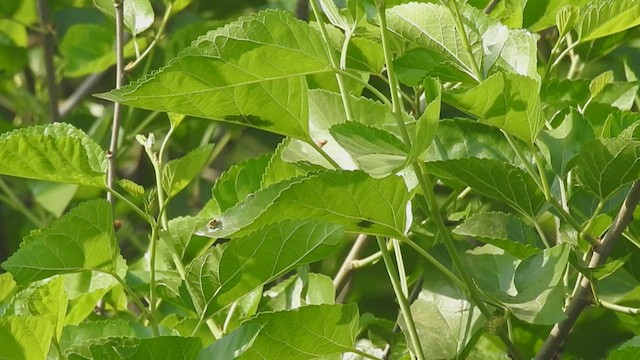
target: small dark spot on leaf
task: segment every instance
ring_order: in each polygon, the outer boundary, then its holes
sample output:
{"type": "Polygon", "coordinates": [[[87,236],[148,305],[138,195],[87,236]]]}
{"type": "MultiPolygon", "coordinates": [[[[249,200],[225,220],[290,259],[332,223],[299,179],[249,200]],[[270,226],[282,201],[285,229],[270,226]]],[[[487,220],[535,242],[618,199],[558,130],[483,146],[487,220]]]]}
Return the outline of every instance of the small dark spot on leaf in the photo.
{"type": "Polygon", "coordinates": [[[218,230],[222,228],[222,222],[218,219],[211,219],[207,224],[207,228],[210,230],[218,230]]]}
{"type": "Polygon", "coordinates": [[[363,220],[357,223],[358,228],[359,227],[364,228],[370,228],[373,224],[374,223],[368,220],[363,220]]]}

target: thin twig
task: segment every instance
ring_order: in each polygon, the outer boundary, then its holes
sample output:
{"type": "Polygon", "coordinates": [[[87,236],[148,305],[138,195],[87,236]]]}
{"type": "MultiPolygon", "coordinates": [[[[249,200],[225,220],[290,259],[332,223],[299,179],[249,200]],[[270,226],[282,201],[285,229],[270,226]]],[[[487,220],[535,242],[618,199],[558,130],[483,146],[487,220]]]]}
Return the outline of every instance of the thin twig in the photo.
{"type": "Polygon", "coordinates": [[[491,13],[500,2],[500,0],[493,0],[485,7],[484,11],[487,15],[491,13]]]}
{"type": "Polygon", "coordinates": [[[364,248],[367,242],[367,235],[363,234],[359,234],[343,263],[337,273],[333,281],[334,288],[335,288],[337,293],[340,293],[340,289],[342,289],[345,281],[350,273],[353,269],[352,263],[358,256],[364,248]]]}
{"type": "MultiPolygon", "coordinates": [[[[116,34],[116,74],[115,89],[121,89],[124,76],[124,43],[123,4],[122,0],[114,0],[113,3],[115,10],[116,34]]],[[[107,154],[108,163],[107,180],[107,187],[112,189],[115,181],[116,159],[116,155],[118,144],[119,132],[121,113],[121,106],[119,102],[115,102],[114,109],[110,145],[107,154]]],[[[107,194],[107,200],[113,203],[113,195],[109,191],[107,194]]]]}
{"type": "Polygon", "coordinates": [[[48,0],[38,0],[37,2],[40,25],[43,30],[41,34],[43,48],[44,50],[44,58],[46,78],[49,102],[49,113],[51,122],[60,122],[60,114],[58,111],[58,91],[56,81],[54,58],[54,41],[52,24],[49,23],[49,15],[48,0]]]}
{"type": "MultiPolygon", "coordinates": [[[[584,308],[591,303],[591,296],[592,292],[590,280],[586,277],[580,282],[580,286],[571,300],[565,312],[566,319],[556,324],[553,328],[535,359],[540,360],[551,359],[555,355],[584,308]]],[[[640,182],[636,182],[630,190],[610,228],[604,237],[594,251],[589,263],[589,268],[594,268],[605,263],[609,255],[614,244],[621,235],[631,220],[634,211],[640,200],[640,182]]]]}
{"type": "Polygon", "coordinates": [[[60,105],[58,109],[60,117],[64,117],[81,102],[81,100],[90,93],[95,85],[102,79],[106,72],[99,73],[93,74],[85,78],[78,88],[60,105]]]}

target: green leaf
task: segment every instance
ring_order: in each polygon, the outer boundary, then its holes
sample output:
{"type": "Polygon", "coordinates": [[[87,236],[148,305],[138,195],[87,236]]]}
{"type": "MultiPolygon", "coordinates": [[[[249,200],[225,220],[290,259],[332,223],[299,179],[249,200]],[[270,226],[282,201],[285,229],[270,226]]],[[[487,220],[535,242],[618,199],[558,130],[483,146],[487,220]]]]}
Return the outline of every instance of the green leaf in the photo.
{"type": "Polygon", "coordinates": [[[46,319],[38,317],[28,316],[5,316],[0,318],[0,344],[2,344],[2,358],[14,360],[43,360],[47,358],[53,332],[51,325],[46,319]]]}
{"type": "MultiPolygon", "coordinates": [[[[477,331],[481,330],[486,320],[481,313],[468,299],[462,290],[447,283],[437,278],[423,285],[418,297],[411,305],[411,313],[415,323],[423,353],[428,355],[430,359],[450,359],[457,358],[466,345],[477,331]]],[[[399,324],[405,333],[407,333],[406,322],[402,319],[399,324]]]]}
{"type": "MultiPolygon", "coordinates": [[[[454,119],[440,120],[433,144],[427,151],[424,158],[428,162],[472,158],[492,159],[507,163],[519,167],[523,166],[518,156],[500,130],[489,125],[476,121],[459,118],[454,119]]],[[[518,141],[515,142],[521,145],[520,149],[525,155],[529,162],[533,164],[533,158],[528,148],[518,141]]]]}
{"type": "Polygon", "coordinates": [[[559,33],[558,36],[563,37],[572,30],[577,22],[578,18],[580,14],[580,8],[575,5],[564,5],[556,15],[556,24],[559,33]]]}
{"type": "Polygon", "coordinates": [[[577,173],[581,183],[587,190],[597,196],[602,200],[606,200],[613,195],[624,186],[640,178],[640,141],[633,140],[602,139],[591,141],[583,146],[578,159],[578,168],[577,173]]]}
{"type": "Polygon", "coordinates": [[[269,161],[265,169],[260,186],[260,188],[265,188],[276,183],[286,180],[289,180],[304,175],[308,172],[300,166],[296,164],[288,162],[283,159],[283,154],[287,147],[291,139],[284,139],[278,146],[269,161]]]}
{"type": "Polygon", "coordinates": [[[342,238],[342,226],[324,224],[314,221],[288,221],[268,227],[243,237],[235,239],[222,249],[215,247],[210,249],[191,263],[187,269],[187,287],[199,314],[210,316],[229,305],[242,296],[262,285],[279,277],[297,266],[313,262],[327,256],[336,250],[336,245],[342,238]]]}
{"type": "Polygon", "coordinates": [[[538,145],[549,163],[556,174],[564,179],[567,174],[575,165],[575,160],[584,144],[595,138],[593,130],[587,121],[576,109],[570,108],[569,112],[564,118],[561,124],[552,130],[544,130],[540,133],[538,145]]]}
{"type": "Polygon", "coordinates": [[[592,79],[589,85],[589,89],[591,97],[595,98],[599,94],[600,94],[605,87],[607,85],[613,81],[613,71],[609,70],[604,72],[592,79]]]}
{"type": "Polygon", "coordinates": [[[302,307],[295,310],[260,314],[204,350],[200,355],[199,360],[214,358],[222,360],[240,359],[244,360],[255,359],[312,359],[347,352],[355,346],[355,339],[358,333],[358,308],[354,305],[318,305],[302,307]]]}
{"type": "Polygon", "coordinates": [[[107,338],[93,343],[90,343],[68,349],[65,355],[70,359],[103,359],[116,360],[120,359],[133,360],[169,360],[176,359],[195,360],[202,349],[201,339],[190,337],[166,336],[161,336],[157,337],[144,339],[120,337],[107,338]]]}
{"type": "Polygon", "coordinates": [[[607,360],[624,360],[636,358],[640,355],[640,336],[636,336],[625,342],[621,345],[615,349],[608,355],[607,360]]]}
{"type": "Polygon", "coordinates": [[[482,46],[482,38],[474,23],[464,18],[468,38],[473,54],[467,54],[457,29],[457,24],[447,8],[441,5],[429,3],[410,3],[392,7],[386,11],[387,21],[389,30],[413,46],[425,48],[443,55],[447,61],[460,73],[459,78],[467,77],[479,81],[474,71],[472,63],[482,64],[484,56],[482,46]]]}
{"type": "Polygon", "coordinates": [[[261,189],[261,184],[263,176],[272,157],[268,154],[262,156],[233,166],[222,174],[216,181],[212,190],[212,196],[217,202],[221,211],[224,211],[245,200],[247,196],[261,189]]]}
{"type": "Polygon", "coordinates": [[[164,241],[164,244],[170,249],[171,253],[178,254],[179,258],[183,259],[188,248],[191,243],[193,233],[200,228],[201,228],[206,221],[198,217],[185,216],[187,217],[178,217],[174,218],[169,221],[165,230],[161,231],[160,235],[164,241]]]}
{"type": "Polygon", "coordinates": [[[206,164],[213,149],[213,143],[196,148],[183,157],[169,161],[163,168],[162,177],[162,184],[163,188],[170,198],[183,190],[201,171],[206,164]]]}
{"type": "Polygon", "coordinates": [[[534,142],[538,134],[544,126],[544,119],[541,112],[539,94],[539,85],[535,80],[510,73],[499,72],[488,78],[478,85],[466,91],[454,91],[446,92],[444,96],[445,101],[465,112],[478,117],[480,121],[493,125],[518,138],[530,144],[534,142]]]}
{"type": "Polygon", "coordinates": [[[491,244],[504,250],[510,254],[520,259],[524,259],[541,251],[538,249],[544,247],[539,235],[528,225],[515,215],[499,212],[480,212],[475,214],[453,230],[455,234],[473,237],[484,242],[491,244]]]}
{"type": "Polygon", "coordinates": [[[69,326],[65,327],[63,334],[59,341],[60,348],[64,352],[71,348],[70,352],[74,351],[73,348],[78,349],[81,347],[99,343],[99,340],[104,340],[114,337],[125,337],[148,338],[152,336],[151,329],[145,327],[140,324],[119,319],[107,319],[109,320],[91,321],[86,321],[76,326],[69,326]]]}
{"type": "Polygon", "coordinates": [[[582,11],[577,28],[579,42],[585,42],[610,35],[636,26],[640,24],[640,1],[636,0],[599,0],[590,2],[582,11]]]}
{"type": "Polygon", "coordinates": [[[116,183],[130,195],[135,197],[136,198],[140,199],[144,199],[145,191],[144,187],[128,179],[119,179],[116,183]]]}
{"type": "Polygon", "coordinates": [[[407,164],[410,164],[417,160],[422,158],[425,153],[432,144],[435,137],[440,120],[441,102],[442,88],[439,81],[432,79],[426,79],[423,83],[425,91],[425,98],[429,101],[424,111],[420,116],[416,125],[415,134],[411,142],[411,148],[407,160],[407,164]]]}
{"type": "Polygon", "coordinates": [[[545,0],[542,4],[539,2],[527,2],[524,11],[523,25],[531,31],[538,32],[554,25],[556,21],[557,14],[564,7],[568,5],[574,5],[581,8],[590,2],[590,0],[545,0]]]}
{"type": "Polygon", "coordinates": [[[178,113],[244,125],[309,141],[306,75],[329,72],[331,71],[326,51],[316,31],[307,24],[294,18],[291,14],[281,11],[267,10],[241,19],[211,32],[195,41],[167,66],[139,81],[100,96],[106,99],[137,107],[153,110],[178,113]]]}
{"type": "Polygon", "coordinates": [[[115,239],[111,205],[105,200],[99,199],[82,203],[44,229],[35,231],[26,237],[21,247],[6,261],[1,266],[6,270],[11,272],[16,282],[22,284],[47,278],[54,275],[93,270],[115,273],[119,273],[123,264],[119,262],[120,256],[118,245],[115,239]]]}
{"type": "Polygon", "coordinates": [[[523,170],[499,161],[488,159],[469,158],[463,159],[434,162],[428,163],[428,168],[435,174],[441,177],[453,179],[466,185],[479,193],[506,203],[523,214],[535,217],[538,209],[544,204],[544,196],[534,180],[523,170]]]}
{"type": "Polygon", "coordinates": [[[39,317],[47,320],[54,331],[53,336],[56,339],[60,339],[65,322],[65,318],[67,310],[68,300],[65,290],[63,277],[57,277],[38,287],[32,292],[24,305],[26,314],[39,317]]]}
{"type": "MultiPolygon", "coordinates": [[[[123,7],[124,23],[125,25],[134,36],[149,28],[153,23],[155,16],[149,0],[126,0],[123,7]]],[[[115,20],[115,12],[114,5],[112,0],[93,0],[94,3],[101,12],[115,20]]]]}
{"type": "Polygon", "coordinates": [[[359,171],[328,171],[323,173],[312,175],[305,178],[273,185],[231,208],[215,219],[216,225],[211,229],[204,229],[203,235],[217,238],[241,235],[285,219],[318,219],[346,226],[346,231],[394,237],[402,237],[411,220],[406,210],[410,196],[402,178],[393,176],[382,179],[374,179],[359,171]]]}
{"type": "Polygon", "coordinates": [[[78,189],[78,185],[35,181],[29,181],[28,185],[34,195],[34,199],[37,203],[56,217],[60,217],[66,209],[69,204],[74,197],[78,189]]]}
{"type": "Polygon", "coordinates": [[[290,277],[275,285],[264,292],[264,297],[266,301],[261,307],[260,311],[278,311],[296,309],[303,306],[326,304],[334,304],[336,296],[334,286],[331,278],[321,274],[309,273],[304,281],[299,275],[290,277]]]}
{"type": "MultiPolygon", "coordinates": [[[[80,77],[85,75],[99,73],[106,70],[116,63],[116,56],[113,50],[115,46],[115,31],[113,27],[96,24],[77,24],[72,26],[67,30],[63,39],[60,45],[60,52],[64,59],[64,75],[70,77],[80,77]]],[[[126,58],[135,54],[135,49],[132,41],[125,45],[124,54],[126,58]]],[[[142,47],[146,44],[146,41],[139,41],[139,46],[142,47]]],[[[112,0],[105,0],[113,6],[112,0]]],[[[128,0],[124,4],[132,1],[128,0]]]]}
{"type": "Polygon", "coordinates": [[[570,251],[568,246],[562,245],[547,249],[536,255],[520,260],[498,248],[488,245],[466,252],[466,258],[469,263],[471,272],[478,287],[506,307],[520,320],[533,324],[550,325],[562,320],[565,316],[562,310],[564,302],[564,291],[562,280],[568,261],[570,251]]]}
{"type": "Polygon", "coordinates": [[[360,168],[374,178],[382,178],[390,175],[401,169],[407,161],[408,152],[403,142],[399,138],[392,134],[383,130],[355,122],[349,122],[338,124],[331,127],[330,132],[339,145],[349,153],[360,168]]]}
{"type": "Polygon", "coordinates": [[[49,125],[24,128],[0,134],[0,174],[40,180],[69,183],[104,188],[107,163],[104,151],[93,140],[80,130],[64,123],[58,123],[49,125]]]}

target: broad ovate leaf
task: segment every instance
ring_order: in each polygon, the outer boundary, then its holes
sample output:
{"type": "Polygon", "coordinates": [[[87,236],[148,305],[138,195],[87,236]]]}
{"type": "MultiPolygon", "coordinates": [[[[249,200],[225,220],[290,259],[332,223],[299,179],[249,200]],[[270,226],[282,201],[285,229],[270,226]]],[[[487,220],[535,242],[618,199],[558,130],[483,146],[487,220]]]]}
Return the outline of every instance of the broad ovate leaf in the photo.
{"type": "Polygon", "coordinates": [[[565,316],[562,310],[564,299],[564,291],[562,280],[568,261],[570,250],[565,244],[546,249],[521,261],[503,250],[491,245],[486,245],[467,252],[465,256],[473,274],[475,282],[481,290],[508,309],[520,320],[533,324],[550,325],[562,320],[565,316]]]}
{"type": "Polygon", "coordinates": [[[338,355],[353,349],[358,331],[358,308],[353,304],[346,305],[337,304],[333,305],[312,305],[289,311],[271,312],[262,313],[245,323],[235,330],[204,350],[198,359],[203,360],[213,358],[225,360],[240,359],[244,360],[257,359],[282,359],[299,360],[321,358],[325,358],[332,355],[338,355]]]}
{"type": "Polygon", "coordinates": [[[500,72],[493,75],[478,85],[467,90],[458,90],[445,92],[443,100],[465,112],[478,117],[479,120],[497,127],[531,145],[544,126],[544,120],[541,110],[541,102],[539,96],[539,83],[533,79],[506,72],[500,72]]]}
{"type": "Polygon", "coordinates": [[[104,188],[107,165],[106,155],[99,145],[83,132],[68,124],[61,123],[30,127],[3,133],[0,137],[0,174],[33,179],[76,184],[104,188]]]}
{"type": "Polygon", "coordinates": [[[2,345],[2,358],[14,360],[42,360],[47,359],[53,333],[53,328],[49,322],[43,318],[32,316],[5,316],[0,318],[0,342],[2,345]]]}
{"type": "Polygon", "coordinates": [[[581,12],[581,16],[577,28],[579,42],[585,42],[593,40],[617,33],[636,26],[640,24],[640,1],[636,0],[599,0],[590,2],[581,12]]]}
{"type": "Polygon", "coordinates": [[[496,160],[488,159],[469,158],[463,159],[434,162],[429,163],[427,168],[440,177],[452,179],[468,186],[479,193],[506,203],[523,214],[535,217],[544,202],[544,196],[532,177],[523,170],[514,166],[496,160]]]}
{"type": "Polygon", "coordinates": [[[544,246],[539,236],[533,228],[518,217],[512,214],[499,212],[480,212],[475,214],[453,230],[454,234],[474,237],[478,240],[491,244],[502,249],[520,259],[524,259],[541,251],[538,249],[544,246]]]}
{"type": "MultiPolygon", "coordinates": [[[[481,329],[486,320],[478,309],[471,302],[463,291],[447,283],[441,279],[436,278],[435,280],[427,280],[417,298],[411,305],[411,312],[418,334],[423,353],[427,355],[427,359],[452,359],[458,356],[473,337],[475,333],[481,329]]],[[[402,319],[399,326],[407,333],[406,322],[402,319]]]]}
{"type": "Polygon", "coordinates": [[[581,183],[587,190],[603,200],[607,199],[624,186],[640,178],[640,141],[634,140],[612,139],[601,139],[590,142],[584,145],[578,159],[578,175],[581,183]]]}
{"type": "Polygon", "coordinates": [[[410,195],[402,177],[392,176],[381,179],[375,179],[360,171],[328,171],[276,184],[256,193],[212,220],[209,229],[203,229],[202,235],[219,238],[242,235],[271,224],[288,219],[315,219],[343,225],[347,231],[393,237],[402,237],[409,225],[411,219],[406,210],[410,195]]]}
{"type": "Polygon", "coordinates": [[[575,165],[575,160],[580,151],[585,143],[595,138],[593,130],[587,120],[574,108],[570,108],[569,112],[564,118],[561,124],[555,128],[550,130],[544,130],[540,133],[538,145],[549,163],[556,174],[564,178],[567,174],[575,165]]]}
{"type": "Polygon", "coordinates": [[[229,305],[239,298],[249,293],[256,288],[283,275],[293,268],[319,260],[337,250],[337,244],[342,240],[343,230],[341,226],[320,223],[316,221],[289,221],[267,227],[243,237],[235,239],[225,246],[212,248],[194,260],[187,269],[187,288],[198,313],[210,316],[229,305]]]}
{"type": "Polygon", "coordinates": [[[106,99],[137,107],[153,110],[178,113],[244,125],[309,141],[308,128],[308,112],[306,75],[331,72],[326,50],[317,32],[306,23],[296,19],[286,11],[268,10],[249,16],[212,31],[195,41],[167,66],[141,80],[118,90],[114,90],[100,96],[106,99]]]}
{"type": "Polygon", "coordinates": [[[467,37],[473,53],[468,53],[465,48],[458,32],[456,22],[446,7],[438,4],[426,3],[410,3],[396,6],[386,10],[387,21],[389,30],[414,47],[421,47],[435,53],[440,53],[448,63],[459,72],[458,78],[480,80],[474,70],[473,63],[482,64],[483,60],[482,38],[475,25],[464,18],[467,37]]]}
{"type": "Polygon", "coordinates": [[[154,338],[116,337],[106,338],[93,342],[89,342],[77,345],[68,349],[65,353],[65,357],[71,360],[92,359],[119,360],[121,359],[140,360],[170,360],[174,359],[195,360],[202,349],[202,343],[200,339],[192,337],[166,336],[152,337],[154,338]]]}
{"type": "Polygon", "coordinates": [[[400,139],[391,133],[356,122],[348,122],[332,126],[330,132],[339,145],[349,153],[359,167],[374,178],[382,178],[393,174],[400,169],[406,162],[408,154],[406,147],[400,139]]]}
{"type": "Polygon", "coordinates": [[[11,272],[16,282],[22,284],[47,278],[54,275],[94,270],[111,273],[120,273],[123,266],[117,242],[114,233],[112,210],[110,204],[105,200],[99,199],[82,203],[44,229],[34,231],[25,238],[20,248],[8,259],[1,265],[4,269],[11,272]]]}
{"type": "Polygon", "coordinates": [[[212,190],[212,195],[217,202],[221,211],[224,211],[246,199],[247,196],[261,189],[261,184],[263,176],[270,161],[272,156],[268,154],[263,155],[263,156],[240,163],[233,166],[223,173],[216,181],[212,190]]]}
{"type": "Polygon", "coordinates": [[[165,191],[170,197],[174,196],[186,187],[201,171],[206,164],[213,149],[213,145],[210,144],[197,148],[180,158],[169,161],[163,168],[162,177],[162,185],[165,191]]]}

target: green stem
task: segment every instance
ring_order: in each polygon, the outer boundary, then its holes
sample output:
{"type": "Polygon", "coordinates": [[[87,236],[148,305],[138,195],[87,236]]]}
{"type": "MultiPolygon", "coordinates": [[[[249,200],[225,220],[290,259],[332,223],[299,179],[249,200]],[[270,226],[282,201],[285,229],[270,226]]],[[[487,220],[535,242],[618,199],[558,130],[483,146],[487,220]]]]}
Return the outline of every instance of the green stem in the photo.
{"type": "Polygon", "coordinates": [[[140,216],[148,223],[152,225],[156,222],[147,214],[144,211],[134,204],[129,200],[114,189],[111,189],[107,188],[104,190],[106,190],[119,200],[124,202],[125,203],[136,213],[140,216]]]}
{"type": "Polygon", "coordinates": [[[391,243],[394,250],[394,253],[398,267],[398,273],[400,281],[401,288],[404,296],[408,298],[409,292],[405,267],[401,250],[400,243],[397,239],[391,239],[391,243]]]}
{"type": "MultiPolygon", "coordinates": [[[[130,296],[136,305],[143,314],[148,318],[150,323],[154,323],[152,316],[148,309],[144,306],[140,300],[137,295],[126,283],[120,276],[114,273],[104,272],[106,274],[110,275],[116,279],[116,280],[130,296]]],[[[152,327],[152,331],[154,331],[154,336],[158,336],[157,331],[158,331],[157,327],[152,327]]]]}
{"type": "Polygon", "coordinates": [[[457,276],[420,246],[406,237],[403,240],[419,254],[422,256],[439,270],[457,286],[462,289],[466,289],[466,283],[460,280],[457,276]]]}
{"type": "Polygon", "coordinates": [[[388,46],[389,42],[387,32],[387,28],[385,8],[384,4],[380,1],[376,1],[376,9],[380,24],[380,34],[383,47],[383,51],[389,82],[389,87],[392,103],[392,113],[393,113],[402,136],[403,141],[408,148],[410,148],[411,142],[402,117],[401,110],[401,101],[397,89],[396,84],[398,84],[393,65],[393,58],[390,47],[388,46]]]}
{"type": "Polygon", "coordinates": [[[586,240],[588,236],[592,236],[588,233],[590,233],[595,223],[596,218],[601,212],[604,207],[605,203],[602,199],[598,204],[594,212],[588,221],[584,228],[580,233],[580,237],[586,240]]]}
{"type": "Polygon", "coordinates": [[[463,21],[458,8],[457,1],[459,0],[452,0],[448,3],[452,6],[447,6],[444,1],[441,0],[441,3],[448,8],[457,25],[456,27],[459,35],[462,41],[464,47],[469,57],[474,74],[475,77],[478,82],[482,81],[484,77],[480,69],[474,56],[468,39],[463,21]]]}
{"type": "Polygon", "coordinates": [[[410,309],[410,306],[407,298],[403,293],[401,286],[400,280],[397,273],[390,254],[387,248],[387,245],[382,237],[377,237],[377,241],[390,279],[392,284],[393,290],[400,306],[400,310],[407,326],[414,354],[418,360],[425,360],[420,341],[410,309]]]}
{"type": "Polygon", "coordinates": [[[599,300],[599,305],[607,309],[631,315],[636,315],[640,314],[640,308],[636,308],[620,305],[606,301],[602,300],[599,300]]]}
{"type": "Polygon", "coordinates": [[[389,101],[385,95],[373,86],[356,75],[350,73],[346,71],[337,70],[338,73],[355,81],[362,85],[373,94],[382,102],[387,106],[392,107],[392,103],[389,101]]]}
{"type": "Polygon", "coordinates": [[[326,161],[336,169],[341,169],[341,166],[331,157],[316,143],[312,140],[306,142],[313,147],[326,161]]]}
{"type": "Polygon", "coordinates": [[[13,208],[21,213],[29,220],[35,225],[40,228],[44,227],[47,225],[35,216],[20,200],[11,189],[4,181],[0,176],[0,189],[5,193],[6,197],[5,201],[13,208]]]}
{"type": "MultiPolygon", "coordinates": [[[[326,47],[327,54],[333,69],[340,69],[338,61],[330,46],[331,42],[328,33],[317,6],[315,0],[309,0],[312,10],[317,22],[326,47]]],[[[353,116],[349,96],[349,91],[346,82],[340,73],[336,72],[336,78],[340,92],[347,121],[353,121],[353,116]]]]}
{"type": "Polygon", "coordinates": [[[125,71],[129,71],[136,67],[155,47],[158,42],[164,35],[164,30],[168,22],[171,12],[173,4],[172,2],[167,2],[167,6],[164,13],[162,21],[154,38],[152,41],[142,54],[136,58],[134,62],[128,64],[124,69],[125,71]]]}
{"type": "Polygon", "coordinates": [[[149,262],[150,271],[149,298],[149,309],[150,315],[152,319],[152,324],[157,334],[157,325],[155,321],[156,305],[156,274],[155,267],[157,248],[157,235],[158,225],[156,224],[152,229],[150,239],[149,251],[150,255],[149,262]]]}

